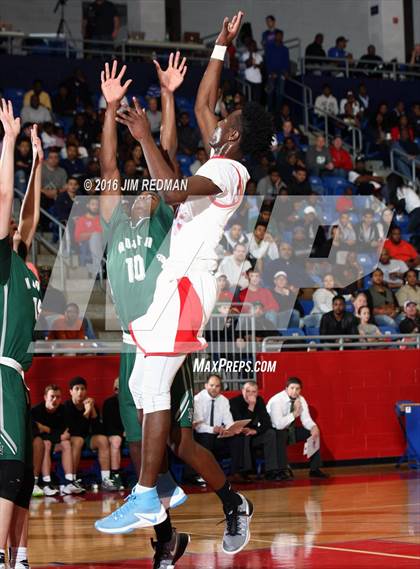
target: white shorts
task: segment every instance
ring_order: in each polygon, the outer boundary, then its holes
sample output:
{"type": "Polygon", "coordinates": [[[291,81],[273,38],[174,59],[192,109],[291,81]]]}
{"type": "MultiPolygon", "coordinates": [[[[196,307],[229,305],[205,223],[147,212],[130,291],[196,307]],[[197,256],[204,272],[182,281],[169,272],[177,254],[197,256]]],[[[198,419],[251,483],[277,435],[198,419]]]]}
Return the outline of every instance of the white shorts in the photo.
{"type": "Polygon", "coordinates": [[[203,336],[204,328],[211,315],[217,300],[217,282],[215,276],[209,272],[199,271],[192,271],[178,279],[164,269],[157,279],[156,288],[153,300],[146,314],[130,323],[129,328],[132,337],[139,349],[147,356],[184,354],[204,349],[208,345],[203,336]]]}

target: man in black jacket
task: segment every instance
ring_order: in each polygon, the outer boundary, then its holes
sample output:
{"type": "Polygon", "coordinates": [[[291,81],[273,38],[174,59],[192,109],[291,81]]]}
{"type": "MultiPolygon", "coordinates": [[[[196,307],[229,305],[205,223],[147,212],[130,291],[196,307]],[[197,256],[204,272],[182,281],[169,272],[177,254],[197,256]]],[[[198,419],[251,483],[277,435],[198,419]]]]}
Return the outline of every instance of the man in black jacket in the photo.
{"type": "Polygon", "coordinates": [[[44,389],[44,400],[31,409],[34,437],[33,445],[34,451],[34,466],[35,484],[33,496],[37,497],[41,495],[50,496],[56,495],[59,491],[51,486],[51,456],[54,451],[62,451],[62,463],[65,475],[65,483],[61,488],[63,494],[79,494],[85,491],[73,478],[73,468],[70,435],[66,423],[64,408],[61,402],[61,390],[57,385],[51,384],[44,389]],[[42,485],[39,484],[39,476],[42,470],[42,485]]]}
{"type": "MultiPolygon", "coordinates": [[[[347,335],[358,335],[358,321],[353,315],[345,310],[345,301],[344,297],[340,295],[336,295],[333,299],[333,310],[323,315],[320,324],[320,336],[336,335],[341,337],[347,335]]],[[[327,338],[326,342],[331,342],[327,338]]]]}
{"type": "Polygon", "coordinates": [[[252,471],[252,450],[259,446],[263,446],[264,457],[265,461],[265,478],[268,480],[274,480],[278,479],[279,473],[279,455],[276,443],[276,436],[275,431],[272,427],[271,420],[262,397],[258,396],[258,388],[257,383],[253,381],[246,382],[242,389],[242,394],[230,400],[230,406],[232,415],[235,421],[240,420],[251,419],[250,423],[243,430],[240,436],[243,437],[244,447],[244,472],[252,471]]]}

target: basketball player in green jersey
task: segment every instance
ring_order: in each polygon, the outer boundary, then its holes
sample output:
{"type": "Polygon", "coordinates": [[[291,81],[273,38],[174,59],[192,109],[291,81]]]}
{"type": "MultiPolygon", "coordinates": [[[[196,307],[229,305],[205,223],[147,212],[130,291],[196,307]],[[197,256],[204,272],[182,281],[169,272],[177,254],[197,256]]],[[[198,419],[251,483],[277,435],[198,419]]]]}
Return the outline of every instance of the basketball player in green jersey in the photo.
{"type": "MultiPolygon", "coordinates": [[[[115,117],[131,80],[121,84],[125,66],[118,75],[115,61],[111,70],[106,65],[102,78],[102,91],[107,103],[101,146],[101,175],[109,184],[110,190],[101,194],[101,215],[108,247],[107,268],[112,294],[123,330],[124,347],[120,364],[120,410],[133,461],[139,468],[141,432],[136,409],[128,384],[129,378],[134,365],[136,349],[128,332],[128,324],[135,314],[145,313],[153,298],[156,280],[161,270],[161,264],[169,252],[169,237],[174,213],[155,192],[145,192],[136,199],[128,216],[121,205],[120,186],[120,174],[116,163],[117,139],[115,117]]],[[[225,507],[240,500],[232,490],[214,457],[194,441],[192,435],[193,395],[193,377],[191,360],[187,359],[177,375],[171,390],[172,423],[171,446],[176,454],[200,473],[215,490],[225,507]]],[[[179,62],[179,53],[174,58],[171,53],[168,69],[163,72],[156,63],[161,86],[162,112],[161,146],[170,161],[174,161],[177,145],[175,122],[175,109],[173,93],[182,82],[185,71],[185,61],[179,62]]],[[[172,528],[169,517],[164,522],[155,527],[157,538],[154,569],[166,567],[169,560],[173,565],[184,551],[188,542],[187,534],[178,533],[172,528]]],[[[174,507],[185,500],[183,493],[167,475],[161,475],[158,482],[159,497],[165,496],[165,506],[174,507]]]]}
{"type": "Polygon", "coordinates": [[[14,177],[14,151],[16,139],[20,131],[20,119],[13,116],[12,103],[2,100],[0,114],[4,132],[0,170],[0,568],[5,567],[5,551],[8,538],[11,545],[11,567],[22,569],[28,566],[26,549],[28,521],[28,509],[33,487],[32,440],[29,398],[23,375],[31,365],[32,355],[27,351],[33,338],[33,332],[40,308],[40,286],[34,274],[28,269],[20,256],[13,251],[13,236],[17,228],[12,219],[12,212],[14,177]]]}

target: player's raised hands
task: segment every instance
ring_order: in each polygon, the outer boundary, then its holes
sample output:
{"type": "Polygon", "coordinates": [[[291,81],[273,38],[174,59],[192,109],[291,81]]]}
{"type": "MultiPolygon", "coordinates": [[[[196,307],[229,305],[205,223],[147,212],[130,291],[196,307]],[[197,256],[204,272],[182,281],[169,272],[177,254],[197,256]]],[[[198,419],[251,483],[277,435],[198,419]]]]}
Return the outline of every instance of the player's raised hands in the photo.
{"type": "Polygon", "coordinates": [[[244,13],[240,10],[237,14],[236,13],[230,21],[229,18],[225,17],[223,23],[221,32],[216,40],[216,44],[226,46],[230,46],[233,41],[238,35],[244,13]]]}
{"type": "Polygon", "coordinates": [[[118,65],[115,59],[110,70],[109,63],[105,63],[105,67],[101,74],[101,89],[107,104],[119,104],[126,93],[129,86],[133,80],[129,79],[122,85],[122,80],[126,70],[126,64],[122,68],[117,76],[117,69],[118,65]]]}
{"type": "Polygon", "coordinates": [[[18,117],[15,118],[13,112],[13,107],[11,101],[7,101],[2,98],[0,108],[0,120],[3,126],[4,131],[6,136],[16,139],[20,132],[20,118],[18,117]]]}
{"type": "Polygon", "coordinates": [[[176,51],[175,58],[173,53],[170,54],[167,69],[164,71],[157,60],[153,60],[154,64],[156,68],[161,88],[173,93],[183,82],[187,69],[185,56],[180,62],[180,52],[176,51]]]}
{"type": "Polygon", "coordinates": [[[33,124],[31,131],[31,140],[32,148],[33,160],[36,161],[42,162],[44,158],[44,154],[41,141],[38,135],[38,124],[33,124]]]}
{"type": "Polygon", "coordinates": [[[140,106],[136,98],[133,96],[134,108],[129,107],[125,107],[122,111],[117,114],[116,119],[119,123],[126,125],[129,129],[132,135],[136,140],[140,141],[152,134],[151,133],[150,124],[147,116],[144,110],[140,106]]]}

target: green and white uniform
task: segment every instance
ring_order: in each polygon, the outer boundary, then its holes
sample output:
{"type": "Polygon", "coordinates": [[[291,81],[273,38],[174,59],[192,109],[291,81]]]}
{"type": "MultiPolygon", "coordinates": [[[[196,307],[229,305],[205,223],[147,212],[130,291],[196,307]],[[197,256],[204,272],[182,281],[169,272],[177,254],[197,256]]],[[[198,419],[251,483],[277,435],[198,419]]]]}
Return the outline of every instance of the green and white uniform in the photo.
{"type": "Polygon", "coordinates": [[[33,339],[34,327],[41,307],[40,287],[39,282],[23,261],[13,250],[8,237],[0,241],[0,431],[0,460],[14,460],[23,462],[27,466],[32,465],[32,440],[29,393],[23,378],[23,372],[30,368],[32,361],[32,354],[27,351],[33,339]]]}
{"type": "MultiPolygon", "coordinates": [[[[115,209],[109,223],[102,221],[107,248],[107,273],[116,309],[123,331],[124,348],[120,358],[119,385],[119,402],[121,416],[128,443],[141,440],[141,430],[137,417],[137,411],[128,384],[134,365],[136,348],[128,332],[128,324],[137,317],[146,313],[153,299],[157,279],[162,269],[162,264],[169,255],[170,236],[173,220],[173,210],[161,199],[152,217],[143,219],[134,225],[121,203],[115,209]]],[[[171,407],[174,419],[183,427],[191,427],[193,411],[193,377],[191,359],[187,360],[176,376],[171,392],[171,407]]]]}

